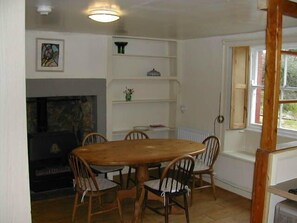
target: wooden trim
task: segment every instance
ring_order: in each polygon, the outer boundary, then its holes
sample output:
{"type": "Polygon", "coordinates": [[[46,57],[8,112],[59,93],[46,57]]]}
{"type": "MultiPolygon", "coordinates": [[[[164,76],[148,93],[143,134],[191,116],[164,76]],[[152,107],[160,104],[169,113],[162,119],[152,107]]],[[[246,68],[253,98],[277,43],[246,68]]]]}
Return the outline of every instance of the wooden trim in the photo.
{"type": "Polygon", "coordinates": [[[261,149],[258,149],[256,155],[256,160],[254,172],[253,193],[252,198],[251,221],[253,223],[262,223],[266,216],[264,216],[265,205],[267,194],[268,167],[269,153],[276,150],[277,129],[277,125],[279,105],[280,79],[282,34],[282,0],[269,0],[268,4],[267,19],[266,42],[266,73],[264,93],[264,102],[263,104],[264,108],[262,132],[260,145],[261,149]]]}
{"type": "Polygon", "coordinates": [[[297,56],[297,52],[289,51],[281,50],[281,54],[290,55],[297,56]]]}
{"type": "Polygon", "coordinates": [[[275,150],[276,146],[277,130],[279,103],[280,81],[281,59],[282,31],[282,5],[280,0],[269,0],[269,4],[267,16],[266,44],[266,73],[264,93],[264,112],[262,132],[261,143],[260,147],[269,150],[275,150]]]}
{"type": "Polygon", "coordinates": [[[262,223],[263,218],[264,216],[264,212],[266,193],[265,193],[268,182],[267,183],[268,177],[267,178],[268,171],[269,157],[270,151],[263,149],[258,149],[256,153],[256,159],[254,171],[253,189],[252,198],[252,205],[250,222],[253,223],[262,223]]]}
{"type": "Polygon", "coordinates": [[[280,99],[279,104],[284,104],[293,103],[297,103],[297,99],[294,99],[290,100],[281,100],[280,99]]]}
{"type": "Polygon", "coordinates": [[[287,0],[282,0],[283,15],[285,15],[291,17],[297,18],[297,3],[295,2],[294,2],[287,0]]]}
{"type": "Polygon", "coordinates": [[[247,94],[248,89],[249,65],[249,46],[242,46],[240,47],[234,47],[232,50],[232,84],[231,103],[230,126],[231,129],[241,129],[246,127],[247,117],[247,104],[248,92],[247,94]]]}

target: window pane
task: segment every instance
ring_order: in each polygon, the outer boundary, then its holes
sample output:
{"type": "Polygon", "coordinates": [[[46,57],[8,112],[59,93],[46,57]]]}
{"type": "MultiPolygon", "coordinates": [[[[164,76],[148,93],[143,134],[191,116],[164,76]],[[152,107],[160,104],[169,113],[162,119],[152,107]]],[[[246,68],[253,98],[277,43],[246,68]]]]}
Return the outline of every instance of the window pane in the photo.
{"type": "Polygon", "coordinates": [[[263,104],[264,90],[260,88],[255,88],[253,91],[253,99],[251,113],[252,111],[251,118],[251,123],[256,124],[262,124],[263,116],[263,104]]]}
{"type": "Polygon", "coordinates": [[[287,59],[287,86],[293,87],[297,87],[297,57],[292,55],[286,55],[287,59]]]}
{"type": "Polygon", "coordinates": [[[287,100],[292,99],[297,99],[297,89],[295,90],[283,90],[282,93],[282,97],[279,98],[281,99],[287,100]]]}
{"type": "MultiPolygon", "coordinates": [[[[264,85],[265,72],[266,60],[266,51],[262,49],[258,48],[254,48],[251,52],[252,52],[251,63],[251,75],[250,92],[250,96],[249,100],[250,104],[249,118],[250,124],[254,124],[261,125],[263,118],[263,107],[264,85]]],[[[292,56],[290,52],[297,52],[297,47],[292,45],[283,50],[287,51],[291,51],[287,53],[282,53],[281,62],[280,92],[280,100],[297,100],[297,55],[293,55],[292,56]]],[[[280,105],[278,117],[278,127],[284,129],[297,131],[297,103],[286,103],[280,105]]]]}
{"type": "Polygon", "coordinates": [[[265,64],[266,50],[260,50],[258,51],[257,52],[257,53],[256,70],[257,68],[256,73],[257,75],[254,76],[254,83],[257,85],[264,85],[265,69],[265,64]]]}
{"type": "Polygon", "coordinates": [[[279,127],[292,130],[297,130],[297,104],[295,103],[291,103],[289,104],[285,104],[281,105],[281,110],[280,115],[281,113],[281,120],[280,125],[279,127]]]}

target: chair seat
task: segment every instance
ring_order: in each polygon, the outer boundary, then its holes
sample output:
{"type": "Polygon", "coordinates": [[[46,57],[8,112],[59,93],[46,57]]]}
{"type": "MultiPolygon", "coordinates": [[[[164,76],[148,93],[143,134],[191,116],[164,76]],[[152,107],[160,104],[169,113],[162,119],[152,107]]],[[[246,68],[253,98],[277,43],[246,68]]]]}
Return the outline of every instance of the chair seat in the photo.
{"type": "Polygon", "coordinates": [[[195,164],[193,172],[204,171],[209,169],[210,167],[205,164],[202,160],[196,159],[195,162],[195,164]]]}
{"type": "Polygon", "coordinates": [[[184,155],[173,160],[166,166],[162,174],[160,179],[151,180],[144,182],[145,193],[143,213],[146,207],[147,207],[153,211],[164,216],[165,218],[165,223],[168,223],[170,210],[173,205],[177,206],[185,211],[186,218],[186,222],[189,223],[189,214],[187,202],[187,195],[190,191],[188,187],[188,183],[191,177],[194,166],[194,158],[189,155],[184,155]],[[148,203],[148,191],[156,195],[163,197],[163,204],[162,209],[164,209],[164,212],[160,211],[160,207],[152,206],[148,203]],[[183,195],[183,199],[178,199],[176,198],[183,195]]]}
{"type": "Polygon", "coordinates": [[[68,158],[69,162],[74,178],[73,182],[76,193],[75,192],[74,204],[72,214],[72,222],[75,222],[76,213],[78,208],[83,205],[87,203],[88,209],[87,214],[88,218],[86,222],[91,223],[91,219],[94,215],[98,215],[118,209],[119,215],[122,223],[122,214],[119,202],[110,204],[107,204],[107,202],[102,201],[102,197],[112,192],[114,194],[118,188],[117,184],[109,180],[100,177],[95,175],[87,162],[82,158],[78,156],[71,152],[68,158]],[[93,198],[97,198],[99,202],[99,205],[92,206],[96,199],[93,198]],[[88,202],[84,202],[85,197],[87,197],[88,202]]]}
{"type": "Polygon", "coordinates": [[[153,180],[147,181],[144,184],[145,187],[152,189],[156,191],[160,191],[160,194],[164,192],[166,193],[167,192],[176,193],[180,192],[181,187],[182,187],[181,183],[180,183],[174,179],[170,178],[168,178],[168,181],[166,178],[162,180],[164,181],[162,185],[161,190],[159,190],[160,180],[160,179],[153,180]],[[165,182],[167,181],[167,185],[165,182]]]}
{"type": "Polygon", "coordinates": [[[91,168],[96,171],[102,173],[107,173],[121,170],[125,167],[123,166],[112,166],[96,165],[90,165],[91,168]]]}
{"type": "Polygon", "coordinates": [[[161,167],[161,163],[149,163],[148,166],[148,168],[157,168],[161,167]]]}
{"type": "MultiPolygon", "coordinates": [[[[97,184],[99,188],[99,191],[103,191],[109,189],[114,188],[118,186],[117,184],[111,181],[104,178],[97,177],[95,178],[97,183],[97,184]]],[[[93,182],[92,181],[88,181],[88,179],[84,178],[80,178],[81,180],[79,181],[84,182],[85,182],[86,186],[86,188],[90,191],[97,191],[97,190],[93,182]],[[91,185],[89,185],[89,182],[91,182],[91,185]]]]}

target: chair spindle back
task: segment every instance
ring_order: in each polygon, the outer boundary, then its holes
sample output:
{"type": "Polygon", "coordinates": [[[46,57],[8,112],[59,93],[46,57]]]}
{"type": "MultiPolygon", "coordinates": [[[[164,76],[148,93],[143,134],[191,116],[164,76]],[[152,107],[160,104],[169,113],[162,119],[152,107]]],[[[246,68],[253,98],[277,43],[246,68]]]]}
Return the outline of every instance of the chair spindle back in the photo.
{"type": "Polygon", "coordinates": [[[207,145],[206,146],[206,148],[205,152],[202,153],[197,155],[197,158],[201,160],[208,166],[212,167],[218,156],[220,147],[220,143],[219,139],[215,136],[210,136],[203,140],[203,144],[207,145]]]}

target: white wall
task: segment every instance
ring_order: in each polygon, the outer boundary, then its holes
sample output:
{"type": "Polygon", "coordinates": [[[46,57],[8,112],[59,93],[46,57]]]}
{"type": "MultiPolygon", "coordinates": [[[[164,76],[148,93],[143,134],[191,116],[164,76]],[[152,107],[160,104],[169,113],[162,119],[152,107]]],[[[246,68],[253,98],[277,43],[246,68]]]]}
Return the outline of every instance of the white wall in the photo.
{"type": "Polygon", "coordinates": [[[178,112],[178,125],[194,128],[210,132],[213,132],[213,121],[218,114],[219,106],[218,107],[222,77],[222,65],[223,47],[221,43],[221,37],[214,37],[212,38],[198,39],[182,41],[181,45],[182,51],[180,56],[182,59],[182,64],[181,95],[181,104],[186,106],[187,110],[184,113],[178,112]]]}
{"type": "Polygon", "coordinates": [[[108,54],[107,50],[108,42],[108,37],[103,35],[72,33],[50,32],[28,30],[26,33],[26,77],[31,79],[35,78],[39,79],[46,78],[106,78],[107,74],[107,62],[108,54]],[[64,72],[36,72],[36,38],[57,39],[63,39],[65,44],[64,47],[65,51],[64,54],[64,72]]]}
{"type": "Polygon", "coordinates": [[[7,223],[31,223],[29,182],[26,130],[25,83],[25,0],[11,0],[9,1],[0,1],[0,105],[0,154],[0,222],[7,223]]]}
{"type": "MultiPolygon", "coordinates": [[[[186,106],[187,110],[184,113],[178,112],[177,125],[189,127],[209,132],[214,132],[214,120],[219,112],[219,96],[222,95],[221,100],[221,113],[225,116],[225,120],[224,124],[216,124],[216,134],[221,140],[224,146],[224,136],[225,130],[229,128],[229,122],[230,94],[229,89],[231,81],[231,76],[228,72],[226,49],[230,46],[253,45],[265,44],[265,32],[254,33],[235,35],[214,37],[186,40],[181,42],[181,54],[179,55],[182,59],[180,64],[182,76],[181,83],[181,104],[186,106]]],[[[251,197],[252,184],[253,178],[253,161],[246,160],[228,156],[221,154],[215,167],[217,182],[220,186],[246,197],[251,197]]],[[[288,29],[284,31],[284,41],[296,41],[296,29],[288,29]]],[[[248,150],[254,150],[249,147],[248,150]]]]}

